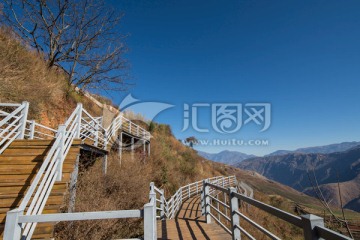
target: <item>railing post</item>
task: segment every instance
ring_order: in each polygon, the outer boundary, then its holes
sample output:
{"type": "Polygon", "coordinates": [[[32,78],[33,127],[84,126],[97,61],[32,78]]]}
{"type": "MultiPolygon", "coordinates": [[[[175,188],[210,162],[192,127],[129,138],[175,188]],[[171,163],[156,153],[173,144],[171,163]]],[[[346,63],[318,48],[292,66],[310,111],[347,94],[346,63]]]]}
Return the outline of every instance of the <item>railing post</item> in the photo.
{"type": "Polygon", "coordinates": [[[134,147],[135,141],[134,143],[134,139],[132,136],[131,141],[131,147],[130,145],[131,151],[131,159],[134,160],[134,151],[135,147],[134,149],[135,145],[134,147]]]}
{"type": "Polygon", "coordinates": [[[208,184],[209,180],[207,179],[203,181],[203,201],[202,205],[203,209],[203,213],[205,214],[206,223],[208,224],[211,223],[210,208],[210,199],[209,194],[210,188],[208,184]]]}
{"type": "Polygon", "coordinates": [[[21,224],[19,224],[19,216],[23,214],[23,210],[21,210],[17,208],[7,212],[5,225],[4,234],[4,238],[2,239],[7,240],[20,239],[21,237],[22,227],[21,229],[21,224]]]}
{"type": "Polygon", "coordinates": [[[23,101],[25,102],[22,102],[23,109],[21,111],[21,115],[23,115],[23,116],[19,122],[20,126],[20,130],[19,128],[20,133],[17,138],[18,139],[24,139],[25,132],[26,128],[26,124],[28,112],[29,106],[29,102],[23,101]]]}
{"type": "Polygon", "coordinates": [[[66,126],[62,124],[63,125],[59,125],[58,131],[57,133],[57,137],[60,137],[61,135],[61,138],[59,146],[59,152],[57,158],[58,165],[57,166],[57,172],[58,172],[56,181],[61,181],[62,177],[62,172],[64,153],[65,138],[66,132],[66,126]]]}
{"type": "Polygon", "coordinates": [[[77,134],[76,132],[75,138],[79,139],[81,135],[80,136],[81,131],[81,127],[82,115],[82,108],[83,108],[81,103],[78,103],[77,106],[79,107],[77,115],[78,115],[77,122],[77,134]]]}
{"type": "Polygon", "coordinates": [[[105,151],[107,149],[108,141],[108,134],[106,130],[104,133],[104,146],[103,147],[105,151]]]}
{"type": "MultiPolygon", "coordinates": [[[[183,199],[182,190],[180,192],[180,203],[182,204],[183,203],[183,199]]],[[[177,209],[179,209],[180,208],[180,204],[178,204],[177,209]]]]}
{"type": "Polygon", "coordinates": [[[238,214],[234,211],[238,211],[239,207],[238,200],[234,193],[237,193],[236,188],[230,187],[229,190],[230,211],[231,222],[232,238],[233,240],[237,240],[241,239],[240,233],[240,229],[236,227],[236,225],[240,226],[240,218],[238,214]]]}
{"type": "Polygon", "coordinates": [[[156,216],[154,213],[154,208],[156,207],[154,201],[151,201],[151,202],[144,205],[144,240],[156,240],[157,238],[156,227],[154,219],[156,220],[156,216]]]}
{"type": "Polygon", "coordinates": [[[320,239],[317,235],[315,228],[317,226],[324,226],[324,222],[323,218],[317,216],[312,214],[309,214],[305,215],[301,215],[301,217],[303,225],[304,239],[307,240],[316,240],[320,239]]]}
{"type": "Polygon", "coordinates": [[[160,206],[161,209],[160,218],[162,220],[166,218],[165,213],[165,202],[164,191],[163,189],[159,190],[161,191],[160,200],[161,201],[160,206]]]}
{"type": "Polygon", "coordinates": [[[198,182],[196,182],[196,194],[198,194],[198,182]]]}
{"type": "Polygon", "coordinates": [[[189,199],[191,195],[190,192],[190,183],[188,186],[188,197],[189,199]]]}
{"type": "Polygon", "coordinates": [[[96,121],[95,124],[95,139],[94,146],[98,147],[96,146],[98,146],[99,132],[99,125],[96,121]]]}
{"type": "Polygon", "coordinates": [[[35,120],[31,120],[30,123],[29,129],[30,127],[29,139],[32,139],[30,140],[34,139],[35,131],[35,120]]]}
{"type": "Polygon", "coordinates": [[[152,182],[150,183],[150,187],[149,200],[151,200],[153,198],[157,199],[156,198],[156,193],[154,187],[154,182],[152,182]]]}

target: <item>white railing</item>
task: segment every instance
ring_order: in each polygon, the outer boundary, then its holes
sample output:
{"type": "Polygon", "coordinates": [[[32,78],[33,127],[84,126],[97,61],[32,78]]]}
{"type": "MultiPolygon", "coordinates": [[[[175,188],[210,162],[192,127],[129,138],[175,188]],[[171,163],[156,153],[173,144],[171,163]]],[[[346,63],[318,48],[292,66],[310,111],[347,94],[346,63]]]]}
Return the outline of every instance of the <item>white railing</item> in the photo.
{"type": "MultiPolygon", "coordinates": [[[[36,226],[37,223],[51,222],[70,221],[93,220],[109,219],[132,218],[144,218],[144,234],[143,239],[148,240],[157,240],[157,219],[159,219],[161,213],[164,216],[167,206],[163,191],[154,186],[154,183],[150,183],[149,202],[144,205],[143,209],[112,211],[68,213],[46,214],[22,214],[25,212],[20,208],[12,210],[7,213],[4,235],[4,240],[30,239],[31,235],[24,236],[25,233],[28,233],[26,226],[36,226]],[[160,211],[160,215],[156,213],[160,211]]],[[[236,182],[235,177],[218,177],[207,179],[206,181],[210,181],[217,184],[221,184],[221,186],[227,186],[236,182]]],[[[194,191],[186,192],[189,186],[195,186],[203,183],[204,181],[198,181],[200,182],[193,183],[180,188],[180,191],[188,194],[188,198],[194,191]]],[[[73,121],[67,122],[69,125],[77,119],[73,121]]],[[[201,190],[196,193],[201,193],[201,190]]]]}
{"type": "Polygon", "coordinates": [[[25,134],[26,123],[29,105],[29,102],[23,102],[22,104],[0,103],[0,154],[4,152],[7,147],[16,139],[23,139],[25,134]]]}
{"type": "Polygon", "coordinates": [[[51,128],[40,124],[38,122],[37,124],[35,120],[27,120],[26,123],[25,132],[24,137],[30,139],[41,139],[41,140],[45,139],[49,139],[51,140],[55,138],[57,133],[57,130],[51,128]]]}
{"type": "MultiPolygon", "coordinates": [[[[167,201],[164,195],[164,191],[153,186],[155,194],[159,196],[157,199],[157,218],[162,219],[166,219],[164,218],[170,219],[174,218],[179,210],[183,202],[192,197],[201,193],[203,189],[203,184],[204,180],[202,180],[197,182],[191,183],[185,186],[180,187],[173,196],[171,196],[167,201]]],[[[235,176],[226,177],[221,176],[205,179],[211,182],[211,183],[218,184],[225,187],[234,186],[236,185],[236,180],[235,176]]]]}
{"type": "Polygon", "coordinates": [[[324,227],[324,220],[317,216],[311,214],[299,216],[294,215],[256,200],[243,194],[238,193],[236,188],[226,188],[218,184],[211,183],[208,179],[204,183],[204,188],[202,195],[202,211],[208,224],[213,218],[217,223],[223,227],[225,231],[232,235],[232,239],[240,239],[244,235],[249,239],[256,239],[240,225],[240,219],[248,223],[253,227],[271,239],[280,239],[279,237],[251,219],[239,210],[239,202],[243,202],[266,212],[300,228],[303,229],[304,237],[305,240],[325,239],[338,240],[350,240],[351,238],[324,227]],[[220,198],[217,196],[228,196],[224,198],[220,198]],[[215,192],[223,194],[212,194],[215,192]],[[218,208],[220,204],[222,207],[218,208]]]}
{"type": "Polygon", "coordinates": [[[120,129],[139,138],[144,139],[149,141],[151,137],[151,134],[146,130],[138,125],[134,123],[130,120],[124,117],[122,113],[121,113],[115,118],[114,118],[112,122],[106,130],[107,132],[107,141],[108,143],[112,143],[118,139],[114,138],[118,135],[117,134],[120,129]]]}
{"type": "MultiPolygon", "coordinates": [[[[16,139],[47,139],[51,140],[55,138],[57,133],[57,130],[51,128],[40,124],[32,120],[27,119],[29,104],[28,102],[23,102],[22,104],[0,103],[0,154],[16,139]]],[[[82,108],[81,114],[80,137],[82,139],[98,148],[106,150],[109,143],[113,143],[117,138],[118,130],[122,130],[139,138],[149,141],[151,137],[150,133],[146,130],[125,117],[121,114],[115,118],[107,129],[104,129],[102,125],[102,117],[92,117],[86,110],[82,108]]]]}
{"type": "MultiPolygon", "coordinates": [[[[41,214],[49,197],[55,181],[61,181],[62,175],[63,163],[71,147],[72,143],[75,138],[79,138],[80,132],[80,127],[79,129],[81,118],[82,106],[79,104],[64,125],[60,125],[57,132],[55,140],[38,172],[20,204],[20,205],[16,210],[20,216],[32,216],[41,214]]],[[[31,239],[37,223],[35,222],[30,222],[20,225],[22,239],[31,239]]],[[[9,233],[6,232],[12,230],[8,228],[4,231],[4,236],[9,233]]]]}
{"type": "Polygon", "coordinates": [[[106,150],[108,141],[107,138],[107,132],[102,126],[102,121],[99,121],[99,118],[95,118],[90,115],[85,109],[82,109],[81,118],[81,127],[80,138],[84,140],[88,140],[96,147],[106,150]]]}
{"type": "MultiPolygon", "coordinates": [[[[27,120],[27,114],[29,105],[26,101],[21,104],[6,104],[0,103],[0,108],[6,108],[4,109],[0,110],[0,117],[5,121],[0,123],[0,138],[4,138],[3,137],[5,133],[9,133],[13,132],[19,135],[13,139],[48,139],[52,140],[56,135],[57,131],[56,130],[38,123],[34,120],[27,120]],[[23,120],[21,115],[17,115],[15,111],[17,110],[16,108],[14,112],[7,112],[6,110],[10,109],[9,106],[15,107],[17,106],[21,108],[23,113],[25,117],[23,120]],[[25,118],[25,128],[23,124],[25,118]],[[12,118],[14,121],[10,122],[12,118]],[[4,118],[8,117],[8,119],[4,118]]],[[[9,141],[7,147],[11,142],[13,141],[9,141]]]]}

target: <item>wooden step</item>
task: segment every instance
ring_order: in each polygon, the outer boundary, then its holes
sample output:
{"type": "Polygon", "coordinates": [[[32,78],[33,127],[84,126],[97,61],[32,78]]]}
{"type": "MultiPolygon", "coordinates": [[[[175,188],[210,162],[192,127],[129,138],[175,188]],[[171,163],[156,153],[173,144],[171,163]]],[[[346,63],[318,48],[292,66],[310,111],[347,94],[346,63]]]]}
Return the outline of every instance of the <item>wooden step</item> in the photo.
{"type": "Polygon", "coordinates": [[[14,140],[9,147],[22,146],[48,146],[53,144],[54,140],[14,140]]]}
{"type": "MultiPolygon", "coordinates": [[[[46,140],[15,140],[0,156],[0,240],[3,230],[4,222],[8,211],[19,206],[26,192],[30,186],[44,160],[54,141],[46,140]]],[[[76,159],[80,151],[81,139],[76,139],[73,143],[69,151],[63,164],[63,170],[62,181],[55,183],[48,199],[43,213],[58,213],[63,205],[65,196],[70,178],[73,171],[76,159]]],[[[54,223],[43,223],[37,225],[35,232],[32,239],[49,239],[53,237],[54,223]]]]}
{"type": "MultiPolygon", "coordinates": [[[[32,179],[37,175],[33,173],[34,174],[29,175],[25,174],[17,174],[19,175],[13,174],[6,174],[0,175],[0,181],[4,183],[9,183],[24,182],[28,182],[32,181],[32,179]]],[[[68,173],[63,173],[63,180],[65,181],[68,179],[70,179],[71,173],[72,172],[66,172],[68,173]]]]}
{"type": "MultiPolygon", "coordinates": [[[[15,149],[7,148],[3,153],[3,154],[20,155],[45,155],[48,151],[51,148],[47,149],[15,149]]],[[[69,153],[71,153],[78,152],[78,148],[70,148],[69,153]]]]}
{"type": "MultiPolygon", "coordinates": [[[[0,200],[3,195],[14,193],[22,194],[26,192],[30,185],[28,184],[22,185],[18,185],[7,183],[5,184],[9,184],[4,186],[4,184],[0,183],[0,200]]],[[[67,184],[66,182],[58,182],[54,184],[53,189],[53,190],[57,190],[61,189],[62,190],[66,190],[67,184]]]]}
{"type": "MultiPolygon", "coordinates": [[[[53,223],[39,223],[38,225],[37,223],[32,239],[51,239],[53,234],[54,225],[56,225],[53,223]]],[[[1,224],[0,227],[0,239],[2,239],[3,235],[2,235],[4,228],[4,224],[1,224]]]]}
{"type": "MultiPolygon", "coordinates": [[[[41,165],[41,164],[37,165],[0,165],[0,181],[2,181],[2,175],[11,174],[17,175],[18,174],[33,174],[37,173],[41,165]]],[[[63,173],[72,172],[74,168],[73,164],[70,164],[64,163],[63,168],[63,173]]]]}
{"type": "MultiPolygon", "coordinates": [[[[62,206],[62,202],[61,204],[54,204],[45,206],[43,213],[58,213],[61,206],[62,206]]],[[[16,207],[6,206],[8,207],[0,207],[0,223],[4,222],[4,221],[6,217],[6,213],[12,209],[13,209],[19,206],[19,203],[15,205],[12,205],[16,207]]],[[[25,210],[26,213],[27,209],[27,207],[25,210]]],[[[59,194],[59,196],[64,196],[59,194]]]]}
{"type": "MultiPolygon", "coordinates": [[[[0,165],[6,165],[25,164],[33,163],[35,164],[39,162],[43,162],[46,157],[46,155],[20,155],[22,156],[14,155],[0,155],[0,165]]],[[[79,153],[79,152],[75,153],[68,153],[65,160],[66,162],[66,159],[76,159],[76,158],[79,153]]]]}
{"type": "MultiPolygon", "coordinates": [[[[17,200],[9,198],[10,199],[1,199],[0,206],[2,208],[8,208],[6,207],[13,208],[17,208],[20,203],[22,199],[17,200]]],[[[63,204],[64,196],[63,194],[58,194],[60,195],[50,195],[46,203],[46,205],[61,205],[63,204]]]]}

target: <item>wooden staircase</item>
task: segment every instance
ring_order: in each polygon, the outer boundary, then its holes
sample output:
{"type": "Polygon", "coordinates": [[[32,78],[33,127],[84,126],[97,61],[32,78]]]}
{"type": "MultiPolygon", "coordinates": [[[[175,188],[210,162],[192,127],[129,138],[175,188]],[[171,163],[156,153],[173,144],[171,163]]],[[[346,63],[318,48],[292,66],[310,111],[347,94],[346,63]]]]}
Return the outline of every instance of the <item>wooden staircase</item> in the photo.
{"type": "MultiPolygon", "coordinates": [[[[54,141],[48,140],[15,140],[0,156],[0,238],[1,240],[4,229],[4,225],[7,211],[18,207],[31,183],[35,177],[54,141]]],[[[64,195],[66,194],[72,171],[73,172],[77,156],[80,154],[80,148],[81,140],[74,140],[74,141],[64,162],[63,169],[62,182],[56,182],[48,199],[43,213],[57,213],[64,204],[64,195]]],[[[32,238],[35,239],[48,239],[53,237],[54,223],[43,223],[37,225],[35,232],[32,238]]]]}

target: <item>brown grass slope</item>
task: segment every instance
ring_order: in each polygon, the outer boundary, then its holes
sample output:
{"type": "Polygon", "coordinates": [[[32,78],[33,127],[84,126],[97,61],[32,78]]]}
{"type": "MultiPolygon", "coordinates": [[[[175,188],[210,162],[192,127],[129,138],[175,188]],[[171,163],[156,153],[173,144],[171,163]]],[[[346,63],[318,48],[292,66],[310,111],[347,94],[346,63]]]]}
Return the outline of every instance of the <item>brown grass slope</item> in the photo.
{"type": "Polygon", "coordinates": [[[60,124],[65,122],[65,120],[75,108],[77,102],[83,103],[84,107],[96,116],[101,114],[101,110],[94,104],[86,98],[74,92],[72,88],[67,83],[65,74],[59,69],[49,69],[46,63],[41,56],[27,47],[15,38],[14,34],[8,29],[0,28],[0,102],[7,102],[20,103],[27,100],[30,104],[29,113],[29,119],[34,119],[38,122],[47,126],[56,127],[60,124]]]}

